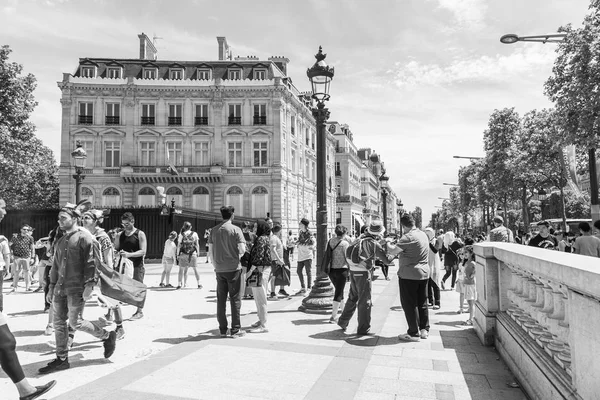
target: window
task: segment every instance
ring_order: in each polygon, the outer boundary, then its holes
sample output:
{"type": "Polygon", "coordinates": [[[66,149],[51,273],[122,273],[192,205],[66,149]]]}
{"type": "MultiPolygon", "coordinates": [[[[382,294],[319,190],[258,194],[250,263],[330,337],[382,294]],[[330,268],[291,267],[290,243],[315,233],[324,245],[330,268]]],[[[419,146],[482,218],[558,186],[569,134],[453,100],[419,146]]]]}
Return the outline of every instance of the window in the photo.
{"type": "Polygon", "coordinates": [[[106,106],[105,124],[108,125],[119,125],[120,121],[120,104],[118,103],[107,103],[106,106]]]}
{"type": "Polygon", "coordinates": [[[311,167],[311,161],[307,159],[306,160],[305,169],[306,169],[305,173],[305,177],[308,179],[310,179],[311,167]]]}
{"type": "Polygon", "coordinates": [[[229,111],[228,124],[231,125],[241,125],[241,104],[229,104],[229,111]]]}
{"type": "Polygon", "coordinates": [[[177,187],[171,187],[167,189],[166,194],[167,200],[167,204],[171,204],[171,200],[175,200],[175,205],[181,207],[184,205],[183,202],[183,193],[181,189],[177,187]]]}
{"type": "Polygon", "coordinates": [[[194,189],[192,199],[192,207],[195,209],[205,211],[210,211],[210,195],[208,189],[204,187],[198,187],[194,189]]]}
{"type": "Polygon", "coordinates": [[[153,188],[149,187],[144,187],[139,191],[138,196],[138,200],[137,205],[141,207],[151,207],[155,206],[157,202],[156,199],[156,194],[153,188]]]}
{"type": "Polygon", "coordinates": [[[228,142],[228,156],[227,165],[230,167],[242,167],[242,142],[228,142]]]}
{"type": "Polygon", "coordinates": [[[295,130],[296,120],[295,116],[291,116],[291,120],[290,127],[291,135],[294,136],[295,136],[295,130]]]}
{"type": "Polygon", "coordinates": [[[94,142],[90,140],[79,140],[83,149],[84,149],[87,155],[87,157],[85,160],[84,167],[87,168],[93,168],[94,164],[94,142]]]}
{"type": "Polygon", "coordinates": [[[195,125],[208,125],[208,104],[197,104],[195,107],[195,125]]]}
{"type": "Polygon", "coordinates": [[[262,218],[266,217],[268,210],[268,203],[269,198],[267,189],[262,186],[258,186],[252,190],[252,217],[257,218],[262,218]]]}
{"type": "Polygon", "coordinates": [[[341,164],[340,162],[336,162],[335,165],[335,175],[337,176],[341,176],[341,164]]]}
{"type": "Polygon", "coordinates": [[[242,189],[236,186],[233,186],[228,189],[226,193],[225,204],[233,206],[235,209],[235,214],[240,216],[244,216],[243,201],[243,193],[242,189]]]}
{"type": "Polygon", "coordinates": [[[284,164],[287,164],[287,157],[286,146],[284,145],[282,149],[282,153],[283,161],[284,164]]]}
{"type": "Polygon", "coordinates": [[[102,207],[119,207],[121,204],[121,198],[119,190],[113,187],[109,187],[104,190],[102,196],[102,207]]]}
{"type": "Polygon", "coordinates": [[[92,78],[96,77],[95,76],[96,69],[95,67],[91,67],[87,66],[89,67],[81,67],[81,77],[92,78]]]}
{"type": "Polygon", "coordinates": [[[194,165],[210,165],[209,154],[209,142],[195,142],[194,145],[194,165]]]}
{"type": "Polygon", "coordinates": [[[267,75],[267,71],[264,69],[256,69],[258,70],[254,70],[253,77],[253,79],[258,80],[265,80],[267,75]]]}
{"type": "Polygon", "coordinates": [[[316,183],[316,163],[314,162],[312,162],[312,181],[315,181],[316,183]]]}
{"type": "Polygon", "coordinates": [[[116,141],[105,142],[105,163],[106,167],[120,167],[120,155],[121,143],[116,141]]]}
{"type": "Polygon", "coordinates": [[[168,125],[171,126],[181,126],[182,124],[182,105],[180,104],[170,104],[169,106],[169,110],[168,125]]]}
{"type": "Polygon", "coordinates": [[[107,77],[113,79],[117,79],[121,78],[121,68],[119,67],[109,67],[107,70],[107,77]]]}
{"type": "Polygon", "coordinates": [[[169,79],[174,80],[182,80],[183,78],[183,69],[178,68],[176,69],[170,69],[169,72],[169,79]]]}
{"type": "Polygon", "coordinates": [[[200,69],[200,67],[197,71],[197,79],[200,80],[210,80],[211,72],[211,70],[209,69],[200,69]]]}
{"type": "Polygon", "coordinates": [[[240,80],[241,78],[241,69],[231,69],[229,70],[228,71],[228,79],[231,80],[240,80]]]}
{"type": "Polygon", "coordinates": [[[294,173],[296,172],[296,152],[293,148],[291,151],[291,172],[294,173]]]}
{"type": "Polygon", "coordinates": [[[311,132],[311,146],[312,150],[315,150],[316,136],[315,132],[313,132],[315,131],[311,132]]]}
{"type": "Polygon", "coordinates": [[[94,197],[93,192],[90,188],[86,187],[81,187],[81,199],[85,199],[89,200],[93,205],[94,203],[94,197]]]}
{"type": "Polygon", "coordinates": [[[253,121],[254,125],[266,125],[267,121],[266,120],[266,104],[255,104],[254,107],[254,114],[253,121]]]}
{"type": "Polygon", "coordinates": [[[156,142],[140,142],[140,165],[145,166],[152,166],[156,165],[156,142]]]}
{"type": "Polygon", "coordinates": [[[157,69],[155,68],[143,68],[143,79],[156,79],[157,75],[157,69]]]}
{"type": "Polygon", "coordinates": [[[94,107],[92,102],[82,102],[80,103],[79,104],[79,124],[93,124],[93,111],[94,107]]]}
{"type": "Polygon", "coordinates": [[[309,130],[307,127],[305,131],[305,136],[306,146],[309,147],[310,147],[310,135],[309,130]]]}
{"type": "Polygon", "coordinates": [[[180,166],[183,165],[182,160],[182,142],[166,142],[166,149],[167,161],[171,163],[176,166],[180,166]]]}
{"type": "Polygon", "coordinates": [[[268,142],[253,142],[253,167],[262,167],[267,166],[267,154],[268,142]]]}
{"type": "Polygon", "coordinates": [[[155,125],[155,105],[153,104],[142,104],[142,110],[141,125],[155,125]]]}

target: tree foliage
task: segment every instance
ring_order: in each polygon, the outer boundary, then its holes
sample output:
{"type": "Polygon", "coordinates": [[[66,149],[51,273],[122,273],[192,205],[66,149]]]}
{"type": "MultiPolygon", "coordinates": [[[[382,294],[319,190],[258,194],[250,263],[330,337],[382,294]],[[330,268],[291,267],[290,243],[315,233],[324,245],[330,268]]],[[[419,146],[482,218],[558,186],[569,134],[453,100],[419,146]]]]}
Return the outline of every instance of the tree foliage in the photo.
{"type": "Polygon", "coordinates": [[[410,212],[415,222],[415,226],[420,229],[422,229],[422,220],[423,222],[422,213],[422,209],[418,206],[416,206],[414,211],[410,212]]]}
{"type": "Polygon", "coordinates": [[[22,65],[14,62],[9,62],[10,48],[4,45],[0,49],[0,174],[2,181],[0,188],[0,197],[5,199],[9,208],[49,208],[58,206],[58,169],[52,151],[41,142],[35,135],[35,127],[29,120],[30,115],[37,104],[33,94],[36,87],[36,79],[32,74],[22,75],[22,65]]]}

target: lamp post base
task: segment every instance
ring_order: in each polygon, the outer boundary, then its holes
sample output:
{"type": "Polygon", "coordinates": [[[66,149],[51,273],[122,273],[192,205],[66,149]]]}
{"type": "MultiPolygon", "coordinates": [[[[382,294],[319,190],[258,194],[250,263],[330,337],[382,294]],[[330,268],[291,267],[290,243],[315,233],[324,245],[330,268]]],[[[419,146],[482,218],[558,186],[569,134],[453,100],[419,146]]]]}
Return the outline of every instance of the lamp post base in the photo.
{"type": "Polygon", "coordinates": [[[334,289],[327,275],[323,274],[318,274],[309,295],[302,300],[302,304],[297,310],[308,313],[324,313],[322,314],[330,313],[332,308],[333,303],[334,289]]]}

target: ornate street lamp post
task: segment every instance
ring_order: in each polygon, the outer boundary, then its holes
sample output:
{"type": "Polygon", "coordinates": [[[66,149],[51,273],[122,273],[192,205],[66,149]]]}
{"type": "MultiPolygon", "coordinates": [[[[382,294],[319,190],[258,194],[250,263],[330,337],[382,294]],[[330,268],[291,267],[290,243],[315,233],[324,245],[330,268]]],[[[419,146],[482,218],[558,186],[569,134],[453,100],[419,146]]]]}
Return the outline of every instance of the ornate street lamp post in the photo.
{"type": "Polygon", "coordinates": [[[329,111],[325,106],[325,102],[329,100],[329,87],[334,75],[334,68],[327,65],[325,61],[326,55],[322,51],[321,45],[318,52],[315,56],[316,60],[315,64],[306,71],[312,86],[312,97],[316,102],[316,107],[311,110],[316,121],[317,129],[317,218],[317,249],[316,264],[317,276],[309,296],[303,299],[302,304],[299,308],[300,311],[311,312],[317,312],[332,309],[333,289],[328,277],[322,270],[321,264],[328,240],[327,235],[327,180],[326,167],[327,135],[325,124],[330,115],[329,111]]]}
{"type": "Polygon", "coordinates": [[[380,177],[379,180],[380,180],[381,190],[383,205],[383,221],[386,232],[389,232],[387,222],[387,199],[389,188],[389,177],[385,175],[385,170],[380,177]]]}
{"type": "Polygon", "coordinates": [[[71,153],[74,163],[75,169],[75,173],[73,177],[76,183],[75,190],[75,202],[78,203],[81,199],[81,182],[85,179],[85,175],[83,175],[83,169],[85,166],[85,162],[87,158],[87,153],[83,148],[80,141],[76,141],[76,149],[71,153]]]}
{"type": "Polygon", "coordinates": [[[540,201],[540,207],[541,215],[541,219],[544,220],[544,214],[545,202],[548,196],[546,191],[542,188],[540,188],[537,193],[538,200],[540,201]]]}

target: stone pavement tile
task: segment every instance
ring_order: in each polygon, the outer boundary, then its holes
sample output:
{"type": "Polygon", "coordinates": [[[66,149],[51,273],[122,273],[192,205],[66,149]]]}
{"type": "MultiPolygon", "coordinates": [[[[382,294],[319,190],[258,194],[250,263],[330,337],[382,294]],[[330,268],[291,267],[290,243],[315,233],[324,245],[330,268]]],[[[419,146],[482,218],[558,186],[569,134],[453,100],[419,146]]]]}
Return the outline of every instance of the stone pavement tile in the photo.
{"type": "MultiPolygon", "coordinates": [[[[527,396],[519,390],[491,390],[469,389],[468,393],[470,397],[466,397],[474,400],[528,400],[527,396]]],[[[460,397],[456,396],[456,399],[464,399],[460,397]]]]}
{"type": "Polygon", "coordinates": [[[399,375],[400,367],[389,366],[373,365],[369,365],[364,371],[364,377],[375,377],[389,379],[396,379],[399,375]]]}
{"type": "Polygon", "coordinates": [[[476,356],[478,362],[481,363],[486,363],[493,364],[502,363],[501,359],[499,354],[495,352],[491,353],[477,353],[476,356]]]}
{"type": "Polygon", "coordinates": [[[455,397],[453,392],[442,392],[436,391],[436,399],[439,400],[455,400],[455,397]]]}
{"type": "Polygon", "coordinates": [[[404,367],[418,369],[429,370],[433,370],[433,364],[431,359],[421,358],[397,357],[392,356],[376,355],[374,354],[370,360],[370,365],[376,365],[394,367],[404,367]]]}
{"type": "Polygon", "coordinates": [[[398,396],[409,396],[426,398],[431,399],[435,399],[435,391],[434,384],[425,382],[405,380],[401,378],[395,380],[379,378],[364,378],[358,390],[367,392],[395,394],[398,396]]]}
{"type": "Polygon", "coordinates": [[[457,354],[452,350],[439,351],[418,349],[405,348],[403,351],[403,355],[407,357],[414,358],[423,358],[441,360],[457,360],[457,354]]]}
{"type": "Polygon", "coordinates": [[[463,337],[445,337],[442,333],[442,342],[446,348],[453,348],[454,346],[461,345],[467,345],[465,346],[471,345],[471,344],[467,338],[463,337]]]}
{"type": "Polygon", "coordinates": [[[445,350],[443,343],[431,343],[430,347],[432,351],[433,350],[440,351],[445,350]]]}
{"type": "Polygon", "coordinates": [[[503,376],[510,377],[513,375],[505,364],[496,362],[498,364],[479,364],[481,363],[473,364],[462,364],[461,367],[463,373],[470,374],[476,374],[494,376],[503,376]]]}
{"type": "Polygon", "coordinates": [[[477,354],[471,353],[457,353],[456,356],[461,365],[477,364],[479,362],[478,359],[477,354]]]}
{"type": "Polygon", "coordinates": [[[304,399],[305,400],[320,400],[324,399],[333,400],[344,400],[351,399],[354,397],[359,385],[357,382],[343,382],[331,380],[319,380],[311,389],[304,399]]]}
{"type": "Polygon", "coordinates": [[[447,384],[435,384],[435,388],[436,392],[452,392],[453,394],[454,388],[452,385],[447,384]]]}
{"type": "Polygon", "coordinates": [[[442,371],[449,372],[448,361],[440,360],[432,360],[433,362],[433,367],[434,371],[442,371]]]}
{"type": "Polygon", "coordinates": [[[368,361],[364,359],[340,358],[334,358],[329,364],[319,379],[322,379],[326,381],[336,381],[338,385],[342,386],[347,382],[354,382],[358,385],[368,369],[368,361]],[[343,380],[343,384],[339,382],[343,380]]]}
{"type": "Polygon", "coordinates": [[[347,347],[342,347],[338,352],[336,356],[338,357],[349,358],[369,359],[373,353],[373,347],[368,347],[351,346],[347,347]]]}
{"type": "MultiPolygon", "coordinates": [[[[509,376],[500,376],[498,377],[494,376],[486,375],[486,378],[491,388],[494,389],[508,390],[509,388],[507,384],[515,381],[515,379],[513,375],[509,376]]],[[[519,389],[511,389],[514,390],[520,391],[519,389]]]]}
{"type": "MultiPolygon", "coordinates": [[[[373,354],[375,355],[379,355],[392,356],[400,357],[404,355],[404,347],[399,345],[391,345],[389,346],[378,346],[373,350],[373,354]]],[[[398,339],[396,337],[396,343],[399,343],[398,339]]]]}
{"type": "Polygon", "coordinates": [[[466,384],[469,389],[480,389],[485,390],[490,389],[490,386],[485,376],[486,375],[467,374],[463,374],[464,380],[466,384]]]}
{"type": "Polygon", "coordinates": [[[353,400],[395,400],[396,398],[395,394],[391,393],[379,393],[363,391],[358,391],[355,396],[353,400]]]}
{"type": "Polygon", "coordinates": [[[405,379],[411,381],[427,382],[433,384],[437,383],[457,385],[465,385],[465,380],[462,374],[450,372],[436,371],[433,373],[428,373],[421,370],[414,369],[408,368],[400,368],[400,378],[405,379]]]}

